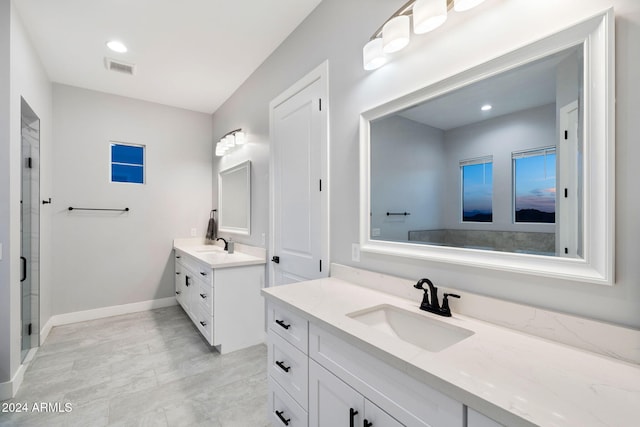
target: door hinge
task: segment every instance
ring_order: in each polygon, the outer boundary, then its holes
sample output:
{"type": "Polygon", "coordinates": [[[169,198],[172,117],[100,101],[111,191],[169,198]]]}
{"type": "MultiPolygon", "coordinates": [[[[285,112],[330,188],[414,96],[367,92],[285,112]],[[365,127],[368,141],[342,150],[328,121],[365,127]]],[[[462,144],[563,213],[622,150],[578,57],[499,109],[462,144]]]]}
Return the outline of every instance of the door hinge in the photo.
{"type": "Polygon", "coordinates": [[[319,183],[319,190],[321,193],[322,189],[322,181],[320,178],[319,183]]]}
{"type": "Polygon", "coordinates": [[[32,334],[32,323],[29,323],[27,329],[28,335],[31,336],[32,334]]]}
{"type": "Polygon", "coordinates": [[[568,198],[568,190],[566,187],[564,190],[564,197],[567,198],[568,198]]]}
{"type": "Polygon", "coordinates": [[[32,157],[28,157],[27,160],[27,168],[31,169],[32,167],[33,169],[33,164],[32,157]]]}
{"type": "Polygon", "coordinates": [[[322,260],[319,260],[319,271],[322,272],[322,260]]]}
{"type": "Polygon", "coordinates": [[[319,111],[322,111],[322,100],[323,99],[319,98],[319,111]]]}
{"type": "Polygon", "coordinates": [[[568,251],[568,249],[566,246],[564,249],[564,253],[566,254],[570,253],[568,251]]]}
{"type": "Polygon", "coordinates": [[[565,130],[564,133],[564,139],[567,140],[568,140],[568,130],[565,130]]]}

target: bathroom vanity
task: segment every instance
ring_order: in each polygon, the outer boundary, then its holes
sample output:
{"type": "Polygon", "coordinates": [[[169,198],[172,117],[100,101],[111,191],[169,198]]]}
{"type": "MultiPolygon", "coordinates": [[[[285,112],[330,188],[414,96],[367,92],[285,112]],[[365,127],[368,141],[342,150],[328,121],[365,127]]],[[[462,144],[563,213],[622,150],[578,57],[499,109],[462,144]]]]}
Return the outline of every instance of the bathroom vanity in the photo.
{"type": "MultiPolygon", "coordinates": [[[[269,410],[273,426],[447,426],[578,426],[632,425],[640,398],[640,370],[636,362],[629,363],[547,340],[460,314],[463,299],[474,300],[469,294],[452,303],[453,317],[445,318],[419,310],[421,295],[409,281],[333,264],[331,278],[269,288],[262,291],[268,302],[269,410]]],[[[496,300],[485,307],[488,314],[503,309],[509,316],[517,317],[513,306],[496,300]]],[[[631,342],[638,342],[640,332],[632,330],[619,331],[612,328],[607,334],[628,333],[631,342]]],[[[568,334],[581,335],[566,322],[568,334]]],[[[483,296],[468,306],[486,302],[483,296]]],[[[579,318],[574,325],[587,326],[579,318]]]]}
{"type": "Polygon", "coordinates": [[[210,345],[216,346],[220,353],[227,353],[264,342],[264,302],[260,292],[264,285],[266,255],[264,249],[237,244],[235,253],[229,254],[218,245],[204,245],[200,240],[178,239],[174,241],[175,273],[175,292],[177,300],[210,345]]]}

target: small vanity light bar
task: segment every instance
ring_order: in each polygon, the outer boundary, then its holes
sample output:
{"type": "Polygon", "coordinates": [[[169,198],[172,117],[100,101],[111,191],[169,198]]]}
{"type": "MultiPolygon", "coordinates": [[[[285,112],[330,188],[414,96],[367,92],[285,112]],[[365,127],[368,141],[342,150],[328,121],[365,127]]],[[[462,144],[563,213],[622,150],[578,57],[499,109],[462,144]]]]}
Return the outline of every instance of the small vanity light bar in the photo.
{"type": "Polygon", "coordinates": [[[483,111],[488,111],[492,109],[492,105],[488,104],[486,104],[481,107],[482,112],[483,111]]]}
{"type": "Polygon", "coordinates": [[[216,156],[223,156],[240,145],[245,144],[246,140],[246,134],[240,128],[229,132],[224,135],[216,145],[216,149],[215,152],[216,156]]]}

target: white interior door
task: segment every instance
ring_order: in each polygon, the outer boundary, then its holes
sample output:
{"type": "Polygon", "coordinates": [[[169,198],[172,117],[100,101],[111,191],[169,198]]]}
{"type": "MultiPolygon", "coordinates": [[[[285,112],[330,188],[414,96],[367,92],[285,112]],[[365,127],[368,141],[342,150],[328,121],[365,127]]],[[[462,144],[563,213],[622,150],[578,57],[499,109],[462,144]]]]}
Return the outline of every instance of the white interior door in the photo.
{"type": "Polygon", "coordinates": [[[271,128],[271,226],[272,286],[328,276],[328,227],[327,137],[327,67],[326,62],[273,101],[270,106],[271,128]]]}
{"type": "Polygon", "coordinates": [[[578,127],[578,102],[573,102],[560,109],[559,119],[560,123],[559,128],[560,132],[558,156],[559,171],[558,175],[557,192],[558,207],[556,220],[558,225],[557,242],[557,256],[574,258],[582,256],[579,239],[581,227],[580,203],[579,172],[580,157],[578,127]]]}

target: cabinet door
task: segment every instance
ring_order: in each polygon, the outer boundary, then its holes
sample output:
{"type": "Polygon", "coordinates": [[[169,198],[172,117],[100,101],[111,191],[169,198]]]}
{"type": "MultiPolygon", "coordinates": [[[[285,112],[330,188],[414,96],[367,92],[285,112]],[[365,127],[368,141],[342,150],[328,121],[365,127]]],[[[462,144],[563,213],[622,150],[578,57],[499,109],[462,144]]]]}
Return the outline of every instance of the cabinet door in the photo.
{"type": "Polygon", "coordinates": [[[471,408],[467,408],[467,427],[502,427],[502,425],[495,421],[476,411],[471,408]]]}
{"type": "Polygon", "coordinates": [[[363,425],[364,397],[312,360],[309,360],[309,427],[358,427],[363,425]]]}
{"type": "Polygon", "coordinates": [[[402,427],[403,425],[387,413],[371,402],[365,398],[365,402],[364,419],[362,425],[364,427],[402,427]]]}
{"type": "Polygon", "coordinates": [[[311,359],[309,359],[309,427],[403,427],[403,425],[334,375],[311,359]]]}

